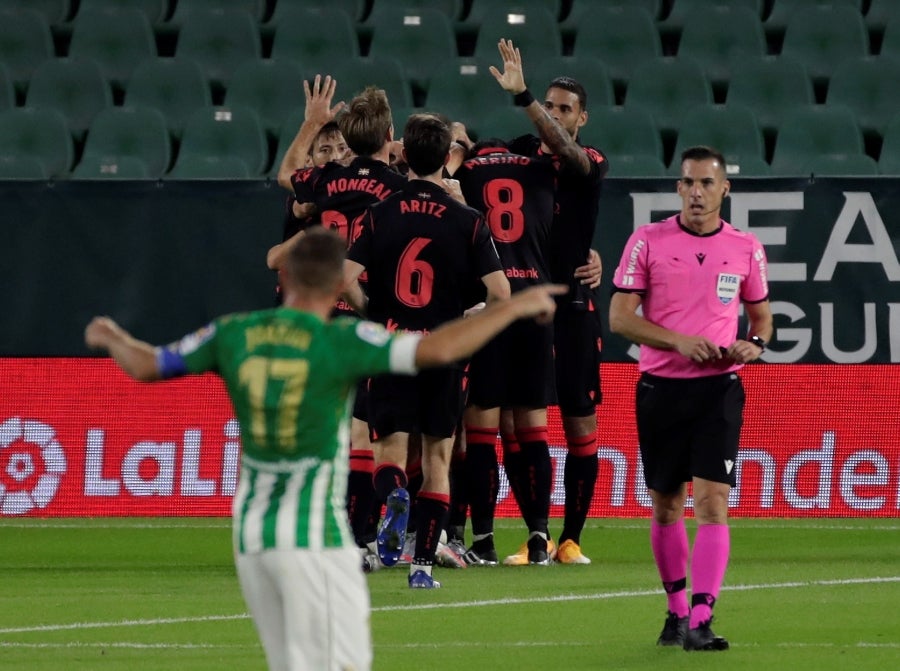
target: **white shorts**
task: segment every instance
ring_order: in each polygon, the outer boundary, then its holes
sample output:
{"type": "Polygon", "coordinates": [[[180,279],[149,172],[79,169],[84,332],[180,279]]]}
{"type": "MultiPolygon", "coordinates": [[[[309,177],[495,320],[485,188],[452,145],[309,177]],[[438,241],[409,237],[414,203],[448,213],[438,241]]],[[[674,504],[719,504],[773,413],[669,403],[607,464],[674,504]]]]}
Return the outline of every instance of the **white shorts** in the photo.
{"type": "Polygon", "coordinates": [[[307,549],[266,551],[259,554],[237,555],[235,560],[237,572],[243,595],[252,616],[264,649],[270,671],[337,671],[350,668],[359,671],[369,671],[372,663],[372,649],[370,628],[370,600],[358,549],[350,547],[312,551],[307,549]]]}

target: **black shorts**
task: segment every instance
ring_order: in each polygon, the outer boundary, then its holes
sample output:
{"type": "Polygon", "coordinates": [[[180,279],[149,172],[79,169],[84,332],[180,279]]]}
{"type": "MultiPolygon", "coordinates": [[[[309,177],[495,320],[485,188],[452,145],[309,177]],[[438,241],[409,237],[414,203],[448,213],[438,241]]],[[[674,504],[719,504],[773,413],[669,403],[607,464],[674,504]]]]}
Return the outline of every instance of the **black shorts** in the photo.
{"type": "Polygon", "coordinates": [[[484,408],[507,407],[540,408],[555,403],[555,395],[553,391],[553,331],[551,325],[540,325],[532,320],[522,320],[514,323],[491,341],[472,357],[469,373],[469,385],[468,404],[484,408]]]}
{"type": "Polygon", "coordinates": [[[354,405],[352,411],[352,417],[364,422],[368,422],[368,391],[370,379],[361,379],[357,384],[355,394],[354,405]]]}
{"type": "Polygon", "coordinates": [[[418,433],[437,438],[447,438],[453,436],[459,424],[462,411],[462,371],[455,366],[425,370],[415,376],[385,375],[372,378],[368,396],[368,414],[370,437],[373,441],[396,432],[418,433]]]}
{"type": "Polygon", "coordinates": [[[592,311],[559,309],[554,317],[554,343],[556,396],[563,416],[578,417],[593,415],[602,399],[600,373],[602,327],[599,311],[592,311]]]}
{"type": "Polygon", "coordinates": [[[741,379],[736,373],[685,379],[662,378],[644,373],[638,380],[636,392],[636,419],[646,487],[665,494],[674,492],[685,482],[696,477],[735,486],[736,464],[745,397],[741,379]]]}

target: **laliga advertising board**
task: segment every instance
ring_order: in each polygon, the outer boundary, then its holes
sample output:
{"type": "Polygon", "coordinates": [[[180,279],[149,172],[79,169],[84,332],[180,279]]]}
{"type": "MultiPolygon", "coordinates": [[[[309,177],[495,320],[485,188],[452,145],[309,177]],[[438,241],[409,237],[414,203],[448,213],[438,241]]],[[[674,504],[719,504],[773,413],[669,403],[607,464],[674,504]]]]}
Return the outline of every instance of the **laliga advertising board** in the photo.
{"type": "MultiPolygon", "coordinates": [[[[212,374],[153,384],[134,383],[106,359],[0,359],[0,516],[227,516],[237,480],[240,449],[239,429],[221,382],[212,374]]],[[[737,468],[738,483],[729,502],[733,516],[896,516],[900,511],[900,444],[895,431],[900,414],[900,372],[890,365],[799,365],[753,364],[743,369],[748,404],[737,468]]],[[[604,402],[599,411],[600,471],[591,515],[598,517],[643,517],[649,515],[650,501],[642,480],[632,405],[636,366],[628,363],[603,364],[604,402]]],[[[561,517],[563,500],[562,468],[566,450],[557,411],[550,410],[550,441],[555,473],[551,514],[561,517]]],[[[499,495],[498,516],[519,516],[504,478],[499,495]]]]}

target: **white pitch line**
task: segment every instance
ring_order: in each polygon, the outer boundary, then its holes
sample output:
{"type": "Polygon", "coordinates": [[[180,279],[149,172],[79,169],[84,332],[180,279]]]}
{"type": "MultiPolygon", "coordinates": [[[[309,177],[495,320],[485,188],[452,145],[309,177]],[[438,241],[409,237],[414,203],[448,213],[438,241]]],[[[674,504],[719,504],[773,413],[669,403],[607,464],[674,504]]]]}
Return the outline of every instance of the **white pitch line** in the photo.
{"type": "Polygon", "coordinates": [[[257,645],[218,644],[178,643],[150,643],[128,642],[90,642],[38,643],[10,642],[0,642],[0,649],[5,648],[45,649],[52,648],[56,649],[67,648],[102,648],[135,649],[257,649],[257,645]]]}
{"type": "MultiPolygon", "coordinates": [[[[372,612],[390,612],[419,611],[446,608],[464,608],[486,606],[498,606],[543,603],[616,599],[660,595],[658,589],[639,590],[560,595],[538,598],[516,598],[476,601],[417,604],[402,606],[382,606],[372,608],[372,612]]],[[[41,625],[0,629],[0,634],[29,633],[89,629],[162,625],[192,622],[210,622],[248,619],[249,614],[242,614],[138,620],[126,620],[110,622],[88,622],[52,625],[41,625]]],[[[723,586],[722,591],[743,591],[813,587],[900,583],[900,576],[804,581],[745,585],[723,586]]]]}

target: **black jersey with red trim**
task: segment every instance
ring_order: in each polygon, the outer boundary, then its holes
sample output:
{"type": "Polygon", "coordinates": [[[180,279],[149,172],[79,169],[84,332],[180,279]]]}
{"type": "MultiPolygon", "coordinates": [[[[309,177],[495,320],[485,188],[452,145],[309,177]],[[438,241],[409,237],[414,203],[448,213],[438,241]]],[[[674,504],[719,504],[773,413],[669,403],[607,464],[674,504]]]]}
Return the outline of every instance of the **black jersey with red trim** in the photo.
{"type": "Polygon", "coordinates": [[[386,325],[390,330],[427,331],[458,317],[471,305],[467,301],[472,281],[502,269],[493,241],[480,213],[452,198],[440,186],[424,180],[410,180],[403,189],[368,209],[362,220],[361,233],[348,251],[348,258],[364,266],[367,274],[368,318],[386,325]]]}
{"type": "Polygon", "coordinates": [[[357,157],[347,167],[335,162],[330,162],[321,167],[305,168],[295,171],[291,178],[297,200],[302,203],[311,202],[315,204],[322,225],[335,230],[346,239],[349,246],[358,234],[358,222],[368,206],[385,199],[402,188],[408,180],[381,161],[368,157],[357,157]]]}
{"type": "Polygon", "coordinates": [[[541,152],[541,139],[533,135],[525,135],[516,138],[509,143],[510,150],[527,156],[542,157],[556,165],[559,171],[556,195],[556,213],[550,238],[549,255],[550,272],[553,281],[570,285],[570,290],[561,303],[575,309],[594,309],[593,290],[586,287],[574,278],[575,268],[586,264],[589,252],[592,246],[597,222],[602,182],[608,171],[608,162],[604,154],[594,147],[582,146],[583,150],[590,160],[590,169],[588,175],[582,175],[561,163],[558,157],[541,152]]]}
{"type": "Polygon", "coordinates": [[[289,194],[286,199],[283,226],[283,241],[288,240],[301,230],[305,230],[314,225],[320,224],[317,216],[296,217],[293,210],[293,206],[297,201],[295,194],[289,194]]]}
{"type": "Polygon", "coordinates": [[[503,148],[487,148],[463,163],[455,174],[467,203],[483,213],[495,243],[513,292],[531,285],[549,282],[551,276],[548,262],[549,244],[553,219],[556,178],[556,170],[551,162],[513,153],[503,148]]]}

